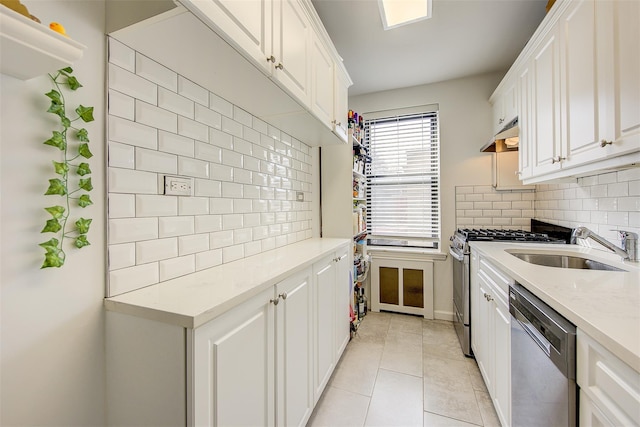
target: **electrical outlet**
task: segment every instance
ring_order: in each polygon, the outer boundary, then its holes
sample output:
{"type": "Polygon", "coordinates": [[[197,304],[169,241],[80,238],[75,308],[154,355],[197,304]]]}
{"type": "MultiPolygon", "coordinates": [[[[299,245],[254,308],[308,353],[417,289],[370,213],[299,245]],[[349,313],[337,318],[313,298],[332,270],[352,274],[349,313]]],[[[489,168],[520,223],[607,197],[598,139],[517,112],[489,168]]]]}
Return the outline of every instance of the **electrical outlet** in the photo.
{"type": "Polygon", "coordinates": [[[192,196],[192,190],[193,186],[191,178],[187,178],[171,176],[165,176],[165,190],[164,195],[192,196]]]}
{"type": "Polygon", "coordinates": [[[303,202],[304,202],[304,193],[302,192],[296,192],[296,201],[303,202]]]}

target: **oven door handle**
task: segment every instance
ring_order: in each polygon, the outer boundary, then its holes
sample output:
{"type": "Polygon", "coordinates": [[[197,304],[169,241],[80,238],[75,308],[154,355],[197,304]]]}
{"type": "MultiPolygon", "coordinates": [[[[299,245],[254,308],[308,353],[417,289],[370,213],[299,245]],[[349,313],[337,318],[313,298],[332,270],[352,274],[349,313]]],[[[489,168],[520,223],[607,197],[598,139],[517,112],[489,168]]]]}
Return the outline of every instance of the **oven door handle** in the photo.
{"type": "Polygon", "coordinates": [[[453,250],[454,249],[450,247],[449,250],[450,253],[452,257],[453,257],[457,260],[462,262],[463,260],[464,262],[464,255],[462,255],[453,250]]]}

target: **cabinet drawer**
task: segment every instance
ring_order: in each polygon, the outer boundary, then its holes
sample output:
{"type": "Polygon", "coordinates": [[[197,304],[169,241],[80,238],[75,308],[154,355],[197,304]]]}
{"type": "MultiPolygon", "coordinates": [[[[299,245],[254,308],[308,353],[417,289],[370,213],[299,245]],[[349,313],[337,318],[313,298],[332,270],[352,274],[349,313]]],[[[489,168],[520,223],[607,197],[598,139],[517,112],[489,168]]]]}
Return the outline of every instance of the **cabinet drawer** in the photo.
{"type": "Polygon", "coordinates": [[[591,399],[597,408],[610,420],[616,425],[640,425],[640,374],[624,363],[579,329],[577,335],[577,382],[584,394],[591,399]]]}
{"type": "Polygon", "coordinates": [[[480,256],[480,265],[479,270],[484,273],[486,277],[496,290],[499,290],[502,297],[504,301],[508,301],[507,297],[509,290],[509,285],[513,284],[514,280],[504,274],[501,270],[496,267],[483,256],[480,256]]]}

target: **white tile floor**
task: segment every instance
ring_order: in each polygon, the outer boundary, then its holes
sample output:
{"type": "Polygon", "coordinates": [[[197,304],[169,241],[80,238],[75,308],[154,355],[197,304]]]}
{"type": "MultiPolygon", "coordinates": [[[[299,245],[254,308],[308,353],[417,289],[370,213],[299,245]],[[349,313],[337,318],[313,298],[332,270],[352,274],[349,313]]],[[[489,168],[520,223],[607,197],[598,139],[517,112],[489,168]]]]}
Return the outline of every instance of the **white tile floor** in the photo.
{"type": "Polygon", "coordinates": [[[351,340],[344,354],[308,423],[309,427],[328,426],[394,426],[398,427],[413,426],[461,426],[501,426],[474,359],[464,358],[451,322],[424,320],[418,317],[388,313],[370,313],[363,319],[357,335],[351,340]]]}

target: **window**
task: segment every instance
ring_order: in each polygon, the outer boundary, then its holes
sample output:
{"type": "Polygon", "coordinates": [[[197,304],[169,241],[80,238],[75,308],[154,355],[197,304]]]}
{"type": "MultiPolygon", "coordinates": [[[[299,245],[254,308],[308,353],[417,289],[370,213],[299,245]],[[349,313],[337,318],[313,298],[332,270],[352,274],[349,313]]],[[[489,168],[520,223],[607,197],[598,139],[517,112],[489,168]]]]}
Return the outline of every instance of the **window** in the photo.
{"type": "Polygon", "coordinates": [[[440,236],[439,145],[438,110],[429,112],[398,115],[369,119],[365,120],[365,143],[368,147],[371,160],[366,169],[367,181],[367,226],[373,242],[385,242],[392,245],[438,247],[440,236]]]}

